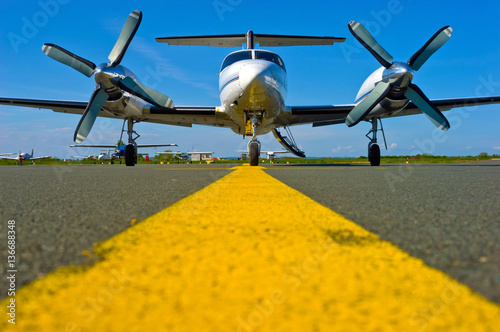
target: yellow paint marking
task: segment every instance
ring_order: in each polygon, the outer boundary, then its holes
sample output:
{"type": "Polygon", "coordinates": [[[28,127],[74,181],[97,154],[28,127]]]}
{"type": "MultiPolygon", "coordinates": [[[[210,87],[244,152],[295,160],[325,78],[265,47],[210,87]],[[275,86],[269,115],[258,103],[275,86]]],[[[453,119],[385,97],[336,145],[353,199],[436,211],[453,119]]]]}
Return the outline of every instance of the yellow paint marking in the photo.
{"type": "MultiPolygon", "coordinates": [[[[8,324],[5,315],[0,324],[0,331],[495,331],[500,325],[500,308],[438,270],[433,269],[389,243],[268,175],[259,167],[237,167],[235,171],[201,190],[95,247],[96,263],[88,267],[62,267],[16,292],[16,326],[8,324]]],[[[0,306],[6,310],[8,298],[0,306]]]]}

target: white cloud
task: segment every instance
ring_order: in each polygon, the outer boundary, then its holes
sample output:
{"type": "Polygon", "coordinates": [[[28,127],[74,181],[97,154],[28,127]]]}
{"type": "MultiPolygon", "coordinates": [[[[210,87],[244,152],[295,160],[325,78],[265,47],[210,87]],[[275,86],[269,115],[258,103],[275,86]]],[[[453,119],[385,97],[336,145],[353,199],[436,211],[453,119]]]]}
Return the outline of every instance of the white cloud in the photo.
{"type": "Polygon", "coordinates": [[[500,150],[500,146],[495,146],[497,147],[493,147],[494,150],[500,150]]]}
{"type": "Polygon", "coordinates": [[[342,151],[344,151],[352,152],[357,151],[352,149],[354,147],[352,145],[346,146],[345,147],[339,146],[335,148],[332,148],[332,153],[338,153],[342,151]]]}
{"type": "Polygon", "coordinates": [[[392,143],[389,147],[388,145],[388,149],[393,149],[397,148],[397,144],[396,143],[392,143]]]}
{"type": "Polygon", "coordinates": [[[74,129],[70,127],[65,127],[61,128],[57,128],[44,130],[46,132],[52,133],[57,132],[64,132],[73,131],[74,129]]]}

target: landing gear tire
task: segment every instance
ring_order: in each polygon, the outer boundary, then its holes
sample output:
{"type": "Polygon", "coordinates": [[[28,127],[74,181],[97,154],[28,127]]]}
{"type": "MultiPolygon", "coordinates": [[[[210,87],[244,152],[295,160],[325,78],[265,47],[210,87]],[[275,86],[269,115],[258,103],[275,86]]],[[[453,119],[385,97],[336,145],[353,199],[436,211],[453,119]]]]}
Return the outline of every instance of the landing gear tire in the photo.
{"type": "Polygon", "coordinates": [[[371,166],[379,166],[380,164],[380,149],[378,145],[379,144],[371,144],[369,148],[368,156],[371,166]]]}
{"type": "Polygon", "coordinates": [[[126,166],[133,166],[136,164],[136,160],[137,156],[136,155],[136,151],[134,145],[130,144],[128,144],[125,149],[125,162],[126,166]]]}
{"type": "Polygon", "coordinates": [[[250,162],[250,166],[258,166],[259,158],[259,144],[257,143],[251,143],[249,147],[249,154],[250,162]]]}

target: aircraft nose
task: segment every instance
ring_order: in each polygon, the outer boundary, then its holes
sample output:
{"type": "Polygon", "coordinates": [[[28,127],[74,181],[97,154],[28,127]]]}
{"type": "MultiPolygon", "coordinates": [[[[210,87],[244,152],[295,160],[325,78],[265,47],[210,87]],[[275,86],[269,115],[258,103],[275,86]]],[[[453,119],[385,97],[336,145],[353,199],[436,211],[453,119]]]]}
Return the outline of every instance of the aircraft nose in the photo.
{"type": "Polygon", "coordinates": [[[254,63],[248,64],[242,67],[239,72],[239,80],[240,88],[244,91],[248,89],[259,90],[266,89],[266,85],[270,78],[272,77],[271,72],[272,63],[263,63],[254,63]]]}

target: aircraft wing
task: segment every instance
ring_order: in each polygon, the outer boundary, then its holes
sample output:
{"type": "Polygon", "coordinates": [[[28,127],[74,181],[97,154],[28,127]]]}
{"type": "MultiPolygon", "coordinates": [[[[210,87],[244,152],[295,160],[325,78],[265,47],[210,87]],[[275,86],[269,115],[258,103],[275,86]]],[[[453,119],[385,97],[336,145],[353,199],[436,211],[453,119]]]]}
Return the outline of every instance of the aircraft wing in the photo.
{"type": "Polygon", "coordinates": [[[3,98],[0,98],[0,104],[7,105],[25,107],[35,108],[42,109],[51,109],[56,112],[70,113],[75,114],[83,114],[87,105],[87,102],[71,101],[44,100],[30,99],[3,98]]]}
{"type": "MultiPolygon", "coordinates": [[[[188,106],[169,108],[161,108],[149,105],[142,109],[143,116],[139,121],[190,127],[194,124],[222,127],[230,127],[234,125],[224,112],[219,112],[217,107],[188,106]]],[[[73,101],[48,100],[30,99],[6,98],[0,98],[0,105],[6,105],[44,109],[50,109],[56,112],[75,114],[82,115],[87,107],[87,102],[73,101]]],[[[104,107],[97,116],[118,119],[124,119],[123,113],[110,111],[104,107]]],[[[116,148],[114,146],[109,148],[116,148]]]]}
{"type": "MultiPolygon", "coordinates": [[[[234,127],[235,125],[224,112],[219,111],[219,107],[206,107],[194,106],[167,108],[163,108],[147,105],[143,110],[143,116],[139,121],[190,127],[194,124],[221,127],[234,127]]],[[[349,112],[354,108],[355,104],[347,104],[343,105],[305,106],[292,106],[287,108],[287,112],[282,113],[276,120],[276,127],[282,127],[303,124],[313,124],[314,127],[344,123],[349,112]]],[[[88,102],[5,98],[0,98],[0,104],[43,109],[51,109],[56,112],[76,114],[83,114],[88,102]]],[[[480,105],[500,103],[500,96],[492,97],[478,97],[430,100],[439,110],[445,111],[458,107],[466,107],[480,105]]],[[[422,113],[411,101],[404,110],[394,113],[387,113],[380,116],[382,118],[411,115],[422,113]]],[[[123,114],[113,112],[104,108],[99,112],[99,116],[118,119],[124,119],[123,114]]],[[[114,145],[108,148],[115,148],[114,145]]]]}
{"type": "MultiPolygon", "coordinates": [[[[70,145],[70,147],[79,147],[96,148],[100,148],[115,149],[118,147],[115,145],[93,145],[80,144],[76,145],[70,145]]],[[[177,144],[138,144],[137,147],[140,148],[160,147],[164,147],[177,146],[177,144]]]]}
{"type": "MultiPolygon", "coordinates": [[[[491,97],[476,97],[464,98],[442,99],[435,99],[430,101],[441,111],[446,111],[450,110],[454,108],[463,107],[468,107],[482,105],[492,104],[496,104],[500,103],[500,96],[493,96],[491,97]]],[[[389,116],[401,116],[417,114],[423,114],[411,101],[403,110],[395,114],[389,116]]]]}
{"type": "Polygon", "coordinates": [[[138,148],[142,148],[159,147],[164,147],[179,146],[176,144],[137,144],[138,148]]]}
{"type": "Polygon", "coordinates": [[[52,158],[52,156],[39,156],[41,157],[37,157],[29,158],[29,160],[33,160],[46,159],[52,158]]]}
{"type": "MultiPolygon", "coordinates": [[[[288,108],[288,111],[277,119],[278,126],[288,126],[312,123],[314,127],[328,125],[339,124],[344,123],[346,118],[350,111],[354,108],[355,104],[347,104],[345,105],[306,106],[292,106],[288,108]]],[[[495,96],[491,97],[477,97],[463,98],[441,99],[430,100],[440,111],[447,111],[454,108],[475,106],[479,105],[496,104],[500,103],[500,96],[495,96]]],[[[404,109],[396,113],[385,113],[379,117],[386,118],[411,115],[419,114],[423,114],[421,110],[416,107],[411,101],[404,109]]]]}
{"type": "Polygon", "coordinates": [[[17,160],[20,158],[16,157],[12,157],[0,156],[0,159],[13,160],[17,160]]]}

